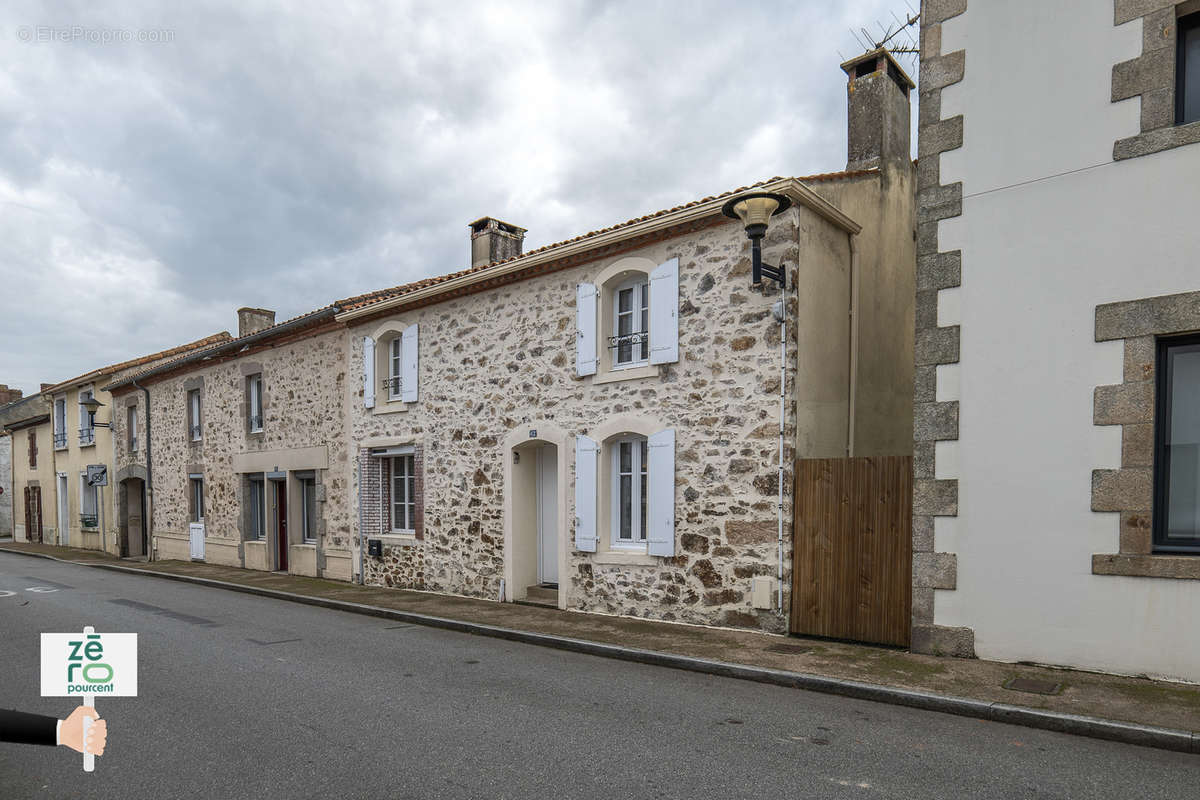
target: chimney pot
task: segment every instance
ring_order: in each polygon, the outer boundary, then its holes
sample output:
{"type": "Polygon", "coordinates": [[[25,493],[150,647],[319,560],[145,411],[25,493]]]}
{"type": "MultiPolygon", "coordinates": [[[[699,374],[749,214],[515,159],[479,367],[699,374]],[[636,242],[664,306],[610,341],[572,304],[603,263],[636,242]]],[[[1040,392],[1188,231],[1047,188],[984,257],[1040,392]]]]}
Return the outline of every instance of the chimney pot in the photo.
{"type": "Polygon", "coordinates": [[[523,241],[526,229],[489,217],[484,217],[470,223],[471,235],[472,267],[477,267],[519,256],[522,254],[523,241]]]}
{"type": "Polygon", "coordinates": [[[255,333],[275,325],[275,311],[267,309],[245,307],[237,309],[239,323],[238,330],[239,338],[255,333]]]}
{"type": "Polygon", "coordinates": [[[863,54],[840,65],[848,77],[848,170],[882,167],[886,163],[911,162],[910,134],[911,107],[909,93],[916,86],[884,47],[863,54]]]}

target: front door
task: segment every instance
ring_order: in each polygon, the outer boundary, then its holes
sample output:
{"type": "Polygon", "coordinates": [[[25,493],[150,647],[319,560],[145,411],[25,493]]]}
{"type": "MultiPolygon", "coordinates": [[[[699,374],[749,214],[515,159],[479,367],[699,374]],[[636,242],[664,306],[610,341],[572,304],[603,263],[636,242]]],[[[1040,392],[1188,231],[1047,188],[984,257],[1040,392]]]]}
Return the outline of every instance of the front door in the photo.
{"type": "Polygon", "coordinates": [[[131,479],[126,482],[126,496],[125,555],[131,557],[142,557],[146,554],[145,532],[143,522],[143,485],[141,480],[131,479]]]}
{"type": "Polygon", "coordinates": [[[69,546],[69,524],[68,515],[69,511],[68,500],[68,483],[66,475],[58,475],[57,480],[57,495],[59,546],[69,546]]]}
{"type": "Polygon", "coordinates": [[[545,584],[558,584],[558,571],[557,448],[553,445],[546,445],[538,448],[537,467],[537,495],[538,511],[537,516],[538,538],[538,574],[539,582],[545,584]]]}
{"type": "Polygon", "coordinates": [[[285,481],[273,481],[276,518],[276,543],[278,558],[278,571],[288,571],[288,545],[287,518],[287,494],[285,481]]]}

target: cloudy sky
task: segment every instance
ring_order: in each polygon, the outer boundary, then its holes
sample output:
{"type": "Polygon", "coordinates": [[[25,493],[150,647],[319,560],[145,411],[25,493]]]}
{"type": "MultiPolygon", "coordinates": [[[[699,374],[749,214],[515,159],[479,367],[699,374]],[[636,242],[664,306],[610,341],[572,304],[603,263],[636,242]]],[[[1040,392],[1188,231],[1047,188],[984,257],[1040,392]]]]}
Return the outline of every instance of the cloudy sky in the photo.
{"type": "Polygon", "coordinates": [[[8,2],[0,13],[0,295],[0,381],[25,390],[223,330],[235,331],[237,306],[276,308],[280,320],[348,296],[468,266],[468,222],[487,214],[528,228],[527,249],[775,175],[802,175],[845,167],[845,80],[837,64],[860,51],[848,30],[907,13],[905,0],[734,2],[356,2],[106,3],[92,2],[8,2]]]}

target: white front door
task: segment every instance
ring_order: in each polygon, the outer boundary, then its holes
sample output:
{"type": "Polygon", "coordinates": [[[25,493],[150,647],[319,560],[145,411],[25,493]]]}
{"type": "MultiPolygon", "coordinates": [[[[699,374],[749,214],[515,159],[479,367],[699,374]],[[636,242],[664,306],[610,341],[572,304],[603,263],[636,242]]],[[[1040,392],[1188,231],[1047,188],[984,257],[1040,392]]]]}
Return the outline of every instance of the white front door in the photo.
{"type": "Polygon", "coordinates": [[[552,445],[539,447],[537,460],[538,530],[538,574],[540,583],[557,583],[559,578],[558,573],[558,540],[557,471],[557,448],[552,445]]]}
{"type": "Polygon", "coordinates": [[[189,524],[190,554],[191,560],[204,560],[205,538],[205,531],[203,522],[194,522],[189,524]]]}
{"type": "Polygon", "coordinates": [[[66,547],[69,542],[69,522],[68,481],[66,475],[61,474],[57,475],[57,497],[59,544],[66,547]]]}

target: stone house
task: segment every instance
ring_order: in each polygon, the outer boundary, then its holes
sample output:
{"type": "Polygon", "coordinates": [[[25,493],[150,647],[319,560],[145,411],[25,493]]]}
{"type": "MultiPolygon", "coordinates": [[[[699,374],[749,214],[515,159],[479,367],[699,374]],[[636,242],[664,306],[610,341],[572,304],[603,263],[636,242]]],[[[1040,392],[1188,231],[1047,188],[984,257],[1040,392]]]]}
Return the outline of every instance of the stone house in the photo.
{"type": "Polygon", "coordinates": [[[1196,223],[1200,149],[1200,3],[1157,0],[1065,3],[1055,13],[1069,25],[1047,25],[1043,4],[1032,0],[993,4],[964,0],[923,2],[915,378],[914,649],[1200,681],[1200,638],[1194,634],[1200,597],[1200,229],[1196,223]]]}
{"type": "Polygon", "coordinates": [[[202,559],[212,563],[350,580],[352,505],[349,499],[349,462],[343,410],[347,394],[345,330],[335,319],[332,305],[276,325],[273,310],[240,308],[238,337],[124,376],[107,387],[121,411],[116,418],[116,484],[123,537],[139,531],[143,519],[151,520],[148,558],[202,559]],[[129,422],[147,430],[143,446],[130,448],[129,422]]]}
{"type": "Polygon", "coordinates": [[[471,224],[472,268],[341,302],[337,318],[349,331],[348,381],[357,387],[348,408],[347,432],[354,457],[364,581],[370,583],[548,605],[566,609],[785,632],[790,592],[793,458],[911,452],[914,169],[908,152],[908,79],[887,53],[870,53],[843,66],[850,77],[850,168],[843,172],[773,180],[650,215],[522,254],[523,229],[488,217],[471,224]],[[725,200],[750,190],[784,194],[792,206],[773,220],[764,244],[764,260],[789,268],[787,287],[751,285],[750,245],[741,224],[721,215],[725,200]],[[772,309],[782,300],[789,321],[781,387],[780,328],[772,309]],[[786,447],[779,445],[781,391],[786,447]]]}

